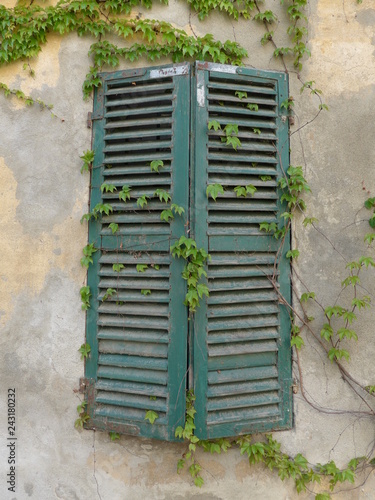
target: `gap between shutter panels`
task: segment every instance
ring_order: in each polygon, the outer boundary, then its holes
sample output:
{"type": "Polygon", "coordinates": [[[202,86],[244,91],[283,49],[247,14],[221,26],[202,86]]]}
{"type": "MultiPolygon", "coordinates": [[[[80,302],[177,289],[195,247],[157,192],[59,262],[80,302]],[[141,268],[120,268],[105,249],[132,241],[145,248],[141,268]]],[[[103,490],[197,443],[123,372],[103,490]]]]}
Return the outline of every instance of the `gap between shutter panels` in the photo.
{"type": "Polygon", "coordinates": [[[168,348],[170,337],[169,310],[170,294],[170,226],[160,220],[161,211],[167,207],[157,199],[149,199],[146,210],[137,206],[136,199],[145,194],[152,197],[156,189],[171,191],[172,136],[174,83],[171,77],[159,81],[128,81],[107,83],[105,110],[104,179],[106,183],[116,185],[116,193],[102,193],[103,202],[112,204],[113,213],[103,218],[101,231],[103,251],[99,261],[99,302],[108,288],[114,288],[119,292],[100,304],[98,321],[99,357],[95,416],[118,421],[143,422],[146,411],[155,410],[159,417],[155,422],[155,428],[168,425],[168,348]],[[123,185],[131,186],[131,199],[124,205],[117,197],[123,185]],[[154,159],[163,160],[163,167],[158,174],[151,171],[150,164],[154,159]],[[112,222],[119,224],[118,233],[114,236],[108,226],[112,222]],[[136,271],[137,264],[145,264],[149,267],[142,273],[136,271]],[[112,265],[121,263],[125,267],[119,272],[113,271],[112,265]],[[141,290],[151,290],[151,295],[142,296],[141,290]]]}
{"type": "Polygon", "coordinates": [[[221,140],[223,132],[210,130],[208,139],[207,160],[207,184],[221,184],[226,191],[215,200],[208,199],[207,230],[211,260],[208,264],[208,285],[211,292],[207,302],[207,413],[206,420],[209,436],[216,437],[237,431],[241,432],[241,423],[248,427],[248,422],[271,421],[280,418],[282,413],[277,358],[279,334],[279,309],[278,298],[269,278],[273,276],[276,253],[275,245],[269,244],[270,238],[259,231],[259,222],[277,222],[277,123],[277,91],[275,82],[252,81],[210,73],[208,84],[208,121],[217,120],[223,127],[228,123],[238,124],[241,147],[236,151],[230,146],[225,146],[221,140]],[[250,184],[257,188],[253,197],[238,198],[233,190],[236,186],[250,184]],[[248,93],[246,98],[240,99],[234,95],[236,91],[248,93]],[[257,104],[258,110],[251,110],[246,107],[248,103],[257,104]],[[272,180],[262,181],[260,176],[269,175],[272,180]],[[256,133],[253,129],[259,129],[261,133],[256,133]]]}

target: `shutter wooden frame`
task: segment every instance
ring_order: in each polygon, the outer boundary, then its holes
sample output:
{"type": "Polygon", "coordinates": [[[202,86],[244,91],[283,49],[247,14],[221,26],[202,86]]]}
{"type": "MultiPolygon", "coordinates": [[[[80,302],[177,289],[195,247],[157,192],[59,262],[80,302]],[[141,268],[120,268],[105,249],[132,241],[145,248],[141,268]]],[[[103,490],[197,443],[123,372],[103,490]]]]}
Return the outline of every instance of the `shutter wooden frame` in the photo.
{"type": "MultiPolygon", "coordinates": [[[[272,286],[263,290],[261,284],[270,274],[266,269],[271,267],[270,255],[277,252],[279,244],[272,236],[259,232],[259,222],[277,220],[284,209],[275,180],[285,174],[289,164],[288,124],[286,111],[281,110],[280,103],[288,97],[287,74],[207,63],[196,63],[194,72],[187,63],[101,74],[103,86],[94,93],[93,146],[95,157],[92,173],[90,209],[103,202],[115,204],[115,213],[89,223],[89,242],[103,249],[93,254],[94,264],[89,268],[88,281],[92,295],[87,316],[87,342],[92,346],[85,368],[89,421],[86,427],[173,441],[176,427],[184,423],[186,386],[193,387],[196,395],[196,434],[202,439],[289,428],[292,424],[290,325],[289,312],[279,304],[272,286]],[[234,282],[242,279],[241,272],[258,274],[259,288],[262,300],[239,302],[238,313],[244,315],[242,303],[251,310],[246,319],[256,318],[259,327],[252,341],[245,331],[245,342],[233,342],[233,324],[226,333],[220,326],[214,335],[226,341],[212,340],[208,328],[215,308],[224,308],[217,296],[224,293],[214,291],[196,312],[194,321],[188,321],[184,300],[187,286],[181,276],[184,261],[170,257],[170,244],[187,231],[188,224],[197,244],[213,253],[213,261],[208,267],[210,284],[215,284],[215,267],[229,279],[226,266],[235,271],[234,282]],[[130,333],[122,334],[120,326],[115,328],[115,335],[107,330],[103,315],[121,317],[122,308],[125,320],[134,313],[124,300],[110,300],[103,305],[104,283],[110,283],[113,276],[108,276],[108,267],[113,261],[111,255],[130,247],[141,254],[137,263],[147,263],[151,259],[142,257],[142,252],[160,254],[160,262],[169,269],[168,302],[164,294],[158,303],[157,292],[134,303],[134,288],[129,301],[142,311],[142,304],[149,304],[151,313],[156,303],[164,310],[168,303],[168,313],[160,314],[167,322],[168,337],[159,342],[152,333],[142,355],[136,332],[142,330],[138,324],[130,333]],[[172,192],[172,202],[184,207],[184,217],[176,216],[170,225],[156,222],[157,208],[130,216],[136,208],[134,199],[119,213],[118,194],[101,194],[100,187],[105,179],[122,178],[134,159],[141,167],[142,175],[146,175],[147,165],[153,159],[164,159],[171,168],[163,169],[162,177],[172,192]],[[231,165],[237,162],[235,179],[239,182],[258,175],[270,175],[273,181],[257,182],[258,193],[245,201],[231,197],[232,213],[218,210],[206,196],[206,185],[227,176],[225,162],[231,165]],[[220,143],[220,133],[208,132],[208,121],[231,106],[240,130],[250,126],[261,129],[260,137],[250,133],[242,139],[243,147],[236,152],[220,143]],[[147,117],[158,119],[161,133],[153,136],[154,145],[140,142],[147,139],[152,123],[147,123],[147,117]],[[218,97],[209,98],[211,78],[216,78],[216,92],[222,92],[220,81],[224,81],[223,104],[217,105],[218,97]],[[159,88],[144,98],[137,95],[137,85],[148,87],[150,81],[159,88]],[[160,414],[153,425],[143,419],[148,408],[160,414]],[[259,110],[250,110],[245,106],[258,93],[259,110]],[[112,236],[107,224],[118,221],[121,234],[112,236]],[[235,90],[249,88],[249,97],[238,99],[235,90]],[[267,314],[272,317],[269,330],[264,338],[263,314],[267,324],[267,314]],[[116,379],[116,374],[123,369],[130,374],[130,380],[116,379]],[[169,104],[158,98],[158,90],[169,93],[169,104]],[[236,372],[238,391],[227,393],[237,385],[230,378],[230,372],[236,372]],[[263,206],[254,212],[250,205],[259,203],[260,194],[264,199],[263,206]],[[126,120],[134,124],[137,130],[129,135],[126,120]],[[129,90],[136,98],[132,105],[126,97],[129,90]],[[160,110],[147,113],[146,107],[155,105],[160,110]],[[232,234],[229,225],[233,220],[238,233],[232,234]],[[164,383],[151,377],[163,373],[164,383]],[[158,150],[166,152],[164,157],[152,156],[158,150]],[[119,305],[119,313],[114,312],[116,301],[126,303],[119,305]],[[221,164],[215,173],[215,154],[221,164]],[[237,262],[233,261],[232,249],[237,252],[237,262]],[[250,238],[246,232],[247,224],[253,233],[250,238]],[[225,264],[219,268],[223,252],[225,264]],[[103,361],[107,369],[103,378],[103,361]],[[121,355],[120,370],[116,364],[121,355]],[[120,136],[126,134],[123,145],[120,136]],[[277,325],[271,323],[277,315],[277,325]],[[238,208],[241,216],[236,220],[238,208]],[[248,213],[252,219],[249,226],[248,213]]],[[[285,255],[290,246],[289,235],[278,258],[278,290],[290,304],[290,267],[285,255]]],[[[156,271],[148,269],[142,277],[158,280],[156,271]]],[[[129,299],[125,278],[121,290],[122,296],[129,299]]],[[[132,283],[140,277],[131,272],[126,278],[132,283]]],[[[149,170],[148,178],[159,176],[149,170]]],[[[146,186],[140,180],[138,190],[146,186]]],[[[138,174],[132,169],[133,179],[138,174]]]]}
{"type": "Polygon", "coordinates": [[[169,247],[184,232],[188,214],[189,122],[189,110],[186,106],[190,87],[190,69],[187,64],[166,67],[131,70],[101,75],[103,86],[95,93],[93,119],[93,146],[95,157],[92,173],[90,209],[103,202],[113,204],[114,213],[97,221],[90,221],[89,242],[101,249],[94,254],[94,262],[88,273],[88,282],[92,295],[87,316],[87,341],[92,348],[86,363],[87,393],[89,421],[87,427],[103,429],[166,440],[174,440],[175,427],[184,423],[187,346],[187,322],[180,319],[186,316],[184,301],[186,290],[185,282],[180,278],[184,262],[171,256],[169,247]],[[185,215],[175,217],[171,224],[160,221],[160,212],[169,207],[153,197],[144,210],[136,206],[134,195],[151,194],[157,188],[165,188],[172,196],[172,201],[185,209],[185,215]],[[122,292],[105,302],[102,301],[106,279],[109,285],[117,278],[110,275],[118,275],[122,292]],[[132,185],[131,199],[126,205],[119,201],[118,194],[122,184],[132,185]],[[117,194],[101,193],[100,186],[106,179],[118,186],[117,194]],[[151,263],[153,258],[160,270],[150,267],[143,273],[136,273],[136,264],[151,263]],[[166,163],[159,173],[151,172],[150,161],[161,159],[166,163]],[[126,267],[118,273],[111,272],[108,262],[124,262],[126,267]],[[154,410],[159,416],[152,425],[144,418],[147,410],[154,410]],[[112,235],[108,225],[111,221],[120,225],[119,233],[112,235]],[[141,289],[150,289],[152,295],[142,296],[141,289]],[[153,298],[160,295],[155,304],[153,298]]]}
{"type": "Polygon", "coordinates": [[[284,254],[291,248],[289,234],[280,253],[280,242],[259,230],[259,222],[274,222],[284,225],[279,215],[287,209],[280,201],[281,194],[276,181],[284,175],[289,165],[288,122],[279,105],[289,96],[287,74],[206,63],[196,63],[193,103],[194,115],[192,122],[195,135],[193,222],[194,232],[198,247],[207,248],[213,259],[208,264],[208,282],[210,296],[196,313],[193,326],[194,352],[194,387],[196,399],[196,433],[199,438],[206,439],[263,431],[291,428],[292,422],[290,324],[289,312],[280,302],[278,292],[291,304],[290,279],[290,265],[284,254]],[[223,131],[208,131],[208,123],[212,120],[220,121],[222,128],[229,123],[238,124],[241,144],[237,151],[222,143],[223,131]],[[253,184],[258,189],[253,197],[238,198],[233,191],[235,185],[253,184]],[[207,185],[221,183],[225,189],[224,195],[219,195],[216,201],[206,195],[207,185]],[[279,275],[276,283],[272,284],[276,258],[279,275]],[[247,92],[247,97],[237,98],[235,91],[247,92]],[[258,104],[258,109],[248,109],[248,103],[258,104]],[[272,180],[264,182],[259,177],[269,175],[272,180]]]}

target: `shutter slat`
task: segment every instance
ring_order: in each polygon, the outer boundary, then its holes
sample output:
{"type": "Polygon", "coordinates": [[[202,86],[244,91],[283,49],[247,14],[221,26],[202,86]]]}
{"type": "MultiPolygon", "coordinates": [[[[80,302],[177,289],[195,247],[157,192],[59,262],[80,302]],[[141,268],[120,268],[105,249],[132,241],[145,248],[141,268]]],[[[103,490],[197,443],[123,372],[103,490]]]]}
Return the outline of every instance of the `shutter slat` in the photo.
{"type": "Polygon", "coordinates": [[[269,86],[268,82],[266,82],[266,86],[260,86],[242,81],[240,82],[232,81],[228,83],[220,79],[218,84],[213,78],[208,85],[208,89],[212,89],[227,90],[234,94],[236,90],[249,93],[256,93],[268,95],[276,95],[277,93],[274,86],[269,86]]]}
{"type": "MultiPolygon", "coordinates": [[[[136,255],[127,253],[120,250],[114,254],[110,253],[106,254],[102,254],[98,262],[101,264],[109,263],[108,264],[118,263],[122,263],[125,265],[133,265],[141,263],[150,264],[150,254],[146,256],[141,254],[142,255],[136,255]]],[[[160,265],[165,264],[169,265],[170,257],[166,255],[155,253],[157,254],[152,254],[151,258],[152,262],[151,265],[160,264],[160,265]]]]}
{"type": "Polygon", "coordinates": [[[143,316],[129,316],[125,318],[120,315],[107,315],[102,313],[98,321],[98,326],[115,327],[119,327],[144,328],[148,328],[154,330],[168,330],[169,322],[167,318],[161,319],[160,317],[146,318],[142,315],[143,316]]]}
{"type": "MultiPolygon", "coordinates": [[[[234,303],[247,303],[252,302],[271,301],[275,301],[275,294],[273,290],[262,289],[264,290],[249,291],[245,292],[228,291],[217,293],[211,292],[207,302],[211,305],[220,305],[234,303]]],[[[212,276],[212,270],[211,273],[212,276]]]]}
{"type": "MultiPolygon", "coordinates": [[[[108,301],[103,302],[99,305],[98,309],[100,313],[109,314],[129,315],[133,315],[137,316],[147,313],[148,316],[168,316],[169,310],[169,306],[164,304],[152,305],[147,303],[137,306],[134,304],[117,304],[112,297],[111,300],[114,302],[108,301]]],[[[101,293],[98,298],[101,299],[101,293]]]]}
{"type": "MultiPolygon", "coordinates": [[[[276,172],[275,168],[268,165],[264,165],[260,166],[256,165],[253,166],[237,164],[231,164],[231,171],[235,174],[245,174],[257,176],[263,176],[267,175],[271,176],[275,176],[276,172]]],[[[220,163],[212,161],[210,167],[208,167],[207,171],[209,174],[216,173],[214,174],[227,173],[228,171],[228,167],[225,162],[220,163]]],[[[268,186],[267,180],[265,181],[263,186],[268,186]]]]}
{"type": "Polygon", "coordinates": [[[250,340],[254,341],[258,340],[269,339],[275,339],[278,337],[278,333],[277,328],[267,327],[265,328],[253,328],[238,330],[228,330],[224,332],[209,332],[207,336],[207,341],[208,345],[213,344],[220,344],[228,342],[234,343],[238,342],[242,342],[250,340]]]}
{"type": "MultiPolygon", "coordinates": [[[[252,140],[259,134],[240,132],[237,135],[241,142],[241,151],[249,150],[250,151],[275,152],[276,148],[274,143],[270,141],[256,141],[252,140]]],[[[226,147],[225,142],[221,139],[225,139],[224,133],[213,132],[211,131],[209,138],[209,145],[210,149],[214,149],[226,147]]]]}
{"type": "Polygon", "coordinates": [[[170,245],[170,239],[166,237],[160,237],[159,235],[149,234],[145,234],[140,230],[137,235],[131,234],[126,234],[119,236],[108,235],[101,238],[102,246],[103,251],[108,252],[112,250],[127,248],[131,250],[131,252],[143,252],[147,251],[160,252],[168,252],[170,245]]]}
{"type": "MultiPolygon", "coordinates": [[[[150,259],[147,260],[144,258],[131,263],[127,263],[125,267],[118,272],[113,270],[112,266],[104,265],[101,268],[99,272],[99,276],[115,277],[120,280],[123,277],[144,277],[167,278],[170,276],[170,272],[169,267],[165,266],[158,269],[158,270],[153,267],[148,267],[144,272],[138,272],[135,266],[138,264],[145,263],[146,261],[146,265],[150,266],[150,259]]],[[[122,262],[121,260],[118,262],[122,262]]]]}
{"type": "Polygon", "coordinates": [[[167,398],[167,390],[165,386],[161,385],[158,386],[154,384],[144,384],[133,382],[112,381],[104,379],[99,379],[96,388],[99,390],[106,390],[110,391],[123,392],[131,394],[143,394],[148,395],[151,393],[158,397],[167,398]]]}
{"type": "Polygon", "coordinates": [[[110,379],[109,385],[117,380],[140,382],[141,383],[167,385],[167,372],[160,371],[147,369],[129,368],[120,367],[116,366],[110,366],[102,365],[98,367],[98,377],[110,379]]]}
{"type": "MultiPolygon", "coordinates": [[[[269,106],[275,108],[275,100],[273,99],[259,97],[259,95],[249,97],[250,92],[248,92],[248,96],[240,99],[233,91],[232,89],[230,93],[223,93],[209,86],[208,100],[215,100],[220,101],[224,103],[229,101],[236,104],[241,103],[244,108],[249,104],[253,104],[269,106]]],[[[254,113],[258,113],[260,111],[251,111],[254,113]]]]}
{"type": "MultiPolygon", "coordinates": [[[[224,116],[224,113],[240,115],[246,115],[250,117],[251,120],[254,117],[258,118],[259,117],[270,117],[272,118],[277,116],[275,112],[271,110],[260,109],[256,112],[257,111],[252,111],[246,108],[241,108],[232,106],[227,104],[224,111],[223,107],[210,104],[208,107],[210,113],[221,113],[222,116],[224,116]]],[[[270,128],[274,128],[273,126],[263,125],[261,127],[270,128]]],[[[228,122],[228,120],[225,121],[228,122]]]]}
{"type": "MultiPolygon", "coordinates": [[[[128,176],[136,174],[150,174],[150,165],[143,165],[139,164],[135,166],[131,164],[122,167],[120,166],[113,166],[104,172],[104,176],[107,178],[106,182],[115,184],[117,188],[117,186],[121,187],[124,181],[128,181],[128,177],[121,178],[116,177],[122,175],[128,176]],[[113,179],[111,183],[108,178],[113,179]]],[[[171,170],[168,164],[165,164],[162,170],[164,174],[165,173],[170,173],[171,170]]],[[[112,194],[114,198],[118,198],[118,193],[107,193],[108,195],[112,194]]],[[[130,194],[133,195],[133,192],[130,194]]]]}
{"type": "Polygon", "coordinates": [[[237,329],[241,329],[246,328],[250,323],[252,327],[278,326],[279,322],[276,315],[274,316],[271,315],[267,316],[251,316],[243,317],[239,319],[233,319],[224,321],[222,320],[215,320],[211,319],[208,323],[208,331],[223,331],[237,329]]]}
{"type": "MultiPolygon", "coordinates": [[[[98,406],[95,412],[95,417],[101,417],[107,419],[116,423],[117,421],[121,422],[125,422],[129,421],[137,424],[137,427],[133,427],[139,432],[132,432],[132,428],[129,426],[124,429],[130,433],[139,434],[140,421],[144,420],[145,411],[140,409],[126,407],[114,406],[109,404],[98,406]]],[[[158,419],[154,422],[153,426],[167,425],[167,419],[165,415],[160,415],[158,419]]],[[[120,426],[116,426],[117,430],[120,426]]],[[[160,439],[160,436],[154,436],[157,437],[160,439]]],[[[149,422],[147,426],[150,426],[149,422]]]]}
{"type": "Polygon", "coordinates": [[[141,368],[147,370],[157,370],[166,371],[168,367],[166,360],[157,358],[145,357],[145,358],[134,356],[122,355],[104,354],[99,355],[99,363],[102,365],[107,365],[128,368],[141,368]]]}
{"type": "Polygon", "coordinates": [[[96,398],[97,402],[103,404],[116,405],[124,407],[137,408],[145,410],[152,410],[166,413],[167,408],[166,407],[165,401],[159,400],[151,400],[149,396],[144,396],[140,395],[117,393],[106,391],[101,391],[99,390],[96,398]]]}
{"type": "Polygon", "coordinates": [[[107,143],[111,141],[125,140],[135,138],[142,138],[155,137],[170,136],[171,134],[170,128],[160,129],[162,128],[151,128],[147,130],[130,130],[119,132],[114,132],[105,134],[104,139],[107,143]]]}
{"type": "Polygon", "coordinates": [[[111,278],[103,278],[100,282],[100,287],[105,289],[110,288],[122,288],[155,289],[169,289],[169,281],[164,279],[154,279],[146,280],[148,279],[141,276],[145,273],[137,273],[140,275],[138,280],[132,279],[123,280],[118,278],[109,279],[111,278]]]}
{"type": "Polygon", "coordinates": [[[274,267],[266,266],[259,264],[258,266],[248,265],[240,265],[236,266],[230,265],[226,265],[226,266],[222,264],[221,267],[216,266],[209,269],[208,278],[223,278],[227,277],[229,278],[228,282],[230,283],[233,278],[255,276],[272,276],[274,272],[274,267]]]}
{"type": "MultiPolygon", "coordinates": [[[[266,304],[268,303],[252,303],[237,305],[239,304],[221,305],[217,306],[213,305],[209,308],[208,318],[223,318],[234,316],[239,317],[252,315],[271,314],[278,312],[278,308],[273,298],[273,303],[266,304]]],[[[152,311],[150,314],[152,315],[152,311]]],[[[225,319],[222,320],[226,321],[225,319]]]]}
{"type": "MultiPolygon", "coordinates": [[[[116,163],[124,163],[126,159],[127,163],[138,162],[149,162],[154,161],[157,154],[157,159],[162,160],[172,160],[172,156],[169,152],[161,151],[158,152],[151,152],[145,155],[140,154],[136,155],[126,154],[128,155],[116,155],[112,154],[107,156],[106,161],[106,165],[111,166],[116,163]]],[[[111,175],[112,168],[109,168],[107,175],[111,175]]]]}
{"type": "Polygon", "coordinates": [[[229,396],[236,394],[246,394],[253,393],[276,390],[280,388],[277,380],[272,379],[268,380],[258,380],[254,382],[250,382],[231,384],[222,384],[209,387],[208,393],[208,397],[229,396]]]}
{"type": "Polygon", "coordinates": [[[258,342],[236,343],[231,343],[220,345],[214,345],[209,348],[209,356],[222,356],[251,353],[277,351],[277,346],[274,341],[256,341],[258,342]]]}
{"type": "Polygon", "coordinates": [[[116,99],[108,99],[107,101],[106,108],[109,109],[115,108],[121,106],[134,106],[138,104],[145,105],[150,103],[152,104],[156,102],[160,105],[161,102],[165,103],[168,106],[171,96],[165,93],[164,93],[162,97],[159,95],[148,95],[150,96],[145,95],[141,97],[137,98],[132,96],[127,97],[128,93],[122,95],[118,93],[116,96],[116,99]]]}
{"type": "Polygon", "coordinates": [[[208,357],[208,371],[227,370],[232,370],[239,366],[246,368],[261,366],[276,365],[276,351],[268,351],[270,352],[260,353],[242,354],[237,356],[233,355],[234,356],[229,355],[213,357],[208,357]]]}
{"type": "Polygon", "coordinates": [[[126,143],[114,144],[106,146],[104,150],[105,153],[120,152],[124,152],[138,150],[143,150],[145,151],[151,149],[153,150],[157,148],[170,148],[173,143],[169,140],[167,141],[143,141],[140,143],[136,143],[132,142],[126,143]]]}
{"type": "MultiPolygon", "coordinates": [[[[232,411],[222,412],[224,411],[210,412],[208,415],[207,421],[208,425],[218,425],[224,423],[228,423],[261,419],[263,419],[266,417],[279,417],[279,406],[280,398],[273,398],[273,401],[259,408],[239,409],[232,411]]],[[[259,404],[262,405],[261,401],[259,404]]]]}
{"type": "Polygon", "coordinates": [[[212,411],[224,410],[228,409],[249,407],[273,404],[275,403],[279,403],[280,399],[277,392],[273,391],[270,391],[260,395],[255,395],[253,394],[244,396],[240,396],[236,395],[235,397],[217,398],[210,399],[207,407],[209,412],[212,411]]]}
{"type": "MultiPolygon", "coordinates": [[[[134,118],[126,119],[126,121],[122,120],[116,120],[108,121],[105,123],[103,128],[106,130],[116,129],[129,128],[134,129],[134,127],[142,128],[140,127],[150,127],[150,125],[154,126],[159,125],[167,125],[172,123],[172,116],[171,116],[160,117],[162,116],[154,117],[151,124],[149,118],[134,118]]],[[[120,116],[121,119],[125,116],[120,116]]]]}
{"type": "Polygon", "coordinates": [[[98,339],[101,340],[101,339],[118,340],[142,342],[159,343],[168,343],[168,334],[162,331],[152,331],[141,329],[132,329],[128,327],[114,329],[116,328],[101,328],[98,333],[98,339]]]}
{"type": "MultiPolygon", "coordinates": [[[[274,156],[270,156],[262,155],[256,153],[245,155],[240,152],[236,157],[236,162],[257,163],[264,163],[277,164],[277,160],[274,156]]],[[[227,161],[228,163],[232,158],[232,154],[228,153],[230,146],[227,146],[227,151],[222,153],[218,153],[214,150],[208,154],[208,159],[216,161],[218,160],[227,161]]]]}
{"type": "Polygon", "coordinates": [[[167,358],[168,349],[166,345],[159,343],[159,341],[153,343],[149,342],[147,343],[128,342],[113,340],[101,340],[99,343],[99,352],[107,354],[111,354],[113,353],[120,354],[124,354],[138,356],[152,356],[156,357],[167,358]]]}
{"type": "Polygon", "coordinates": [[[127,109],[125,114],[124,110],[112,111],[106,112],[104,116],[107,119],[121,117],[121,118],[126,114],[127,116],[138,115],[136,116],[145,115],[151,115],[163,113],[173,113],[173,107],[169,105],[165,105],[163,106],[156,106],[142,107],[138,107],[134,109],[127,109]]]}
{"type": "Polygon", "coordinates": [[[208,376],[209,387],[215,388],[215,384],[231,383],[235,383],[238,381],[254,381],[272,378],[277,378],[278,374],[276,366],[263,366],[261,367],[243,368],[231,370],[215,371],[210,372],[208,376]]]}
{"type": "Polygon", "coordinates": [[[129,291],[123,292],[116,292],[116,301],[120,301],[133,303],[141,303],[145,302],[150,303],[169,303],[169,294],[166,290],[165,292],[156,290],[154,289],[150,294],[144,295],[140,293],[140,290],[129,291]]]}
{"type": "Polygon", "coordinates": [[[120,87],[114,88],[109,84],[109,89],[105,95],[109,96],[125,94],[129,95],[130,94],[140,93],[142,92],[147,94],[149,92],[158,92],[166,90],[173,90],[174,86],[173,82],[167,82],[162,84],[156,83],[157,84],[149,83],[138,85],[124,85],[124,89],[120,87]]]}
{"type": "MultiPolygon", "coordinates": [[[[222,223],[220,224],[229,223],[233,223],[237,224],[244,223],[252,224],[264,222],[273,222],[277,220],[275,216],[255,215],[251,214],[249,217],[249,214],[239,216],[241,215],[235,215],[224,213],[216,213],[208,217],[208,223],[222,223]]],[[[213,234],[218,234],[217,232],[213,234]]]]}

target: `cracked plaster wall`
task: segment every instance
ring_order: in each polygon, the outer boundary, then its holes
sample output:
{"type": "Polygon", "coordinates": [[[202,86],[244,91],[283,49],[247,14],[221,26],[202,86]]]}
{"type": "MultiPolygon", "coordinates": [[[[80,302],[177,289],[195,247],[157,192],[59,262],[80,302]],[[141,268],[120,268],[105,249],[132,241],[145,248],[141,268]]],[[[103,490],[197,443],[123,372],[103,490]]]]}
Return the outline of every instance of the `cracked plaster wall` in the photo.
{"type": "MultiPolygon", "coordinates": [[[[175,475],[176,463],[183,450],[182,446],[123,436],[119,443],[111,443],[105,433],[79,432],[73,428],[78,400],[75,391],[84,370],[77,351],[84,338],[85,318],[80,309],[79,290],[86,280],[79,262],[87,237],[86,227],[78,223],[88,203],[88,178],[81,175],[79,155],[90,146],[90,132],[86,127],[86,116],[92,104],[81,99],[81,89],[88,63],[87,56],[90,40],[71,36],[65,37],[52,36],[40,55],[32,64],[37,76],[32,80],[19,62],[0,69],[0,80],[54,105],[55,118],[37,108],[24,109],[14,98],[6,100],[1,94],[0,141],[1,258],[0,263],[0,368],[1,372],[0,413],[5,416],[5,392],[8,387],[17,387],[17,499],[89,499],[93,498],[112,499],[209,500],[238,498],[267,499],[294,499],[297,495],[291,482],[280,482],[276,475],[260,466],[249,468],[246,461],[233,451],[222,457],[200,455],[205,483],[201,491],[194,488],[187,474],[175,475]]],[[[303,164],[313,192],[308,198],[308,214],[319,219],[319,232],[312,229],[303,230],[300,217],[295,221],[294,242],[299,248],[298,272],[304,283],[318,294],[327,306],[340,291],[346,259],[351,260],[366,252],[362,242],[367,229],[363,204],[368,192],[375,194],[374,156],[375,76],[374,46],[375,10],[372,0],[364,0],[360,6],[353,0],[311,0],[309,4],[309,19],[311,59],[305,63],[302,79],[315,80],[331,110],[297,132],[297,128],[315,116],[317,103],[312,95],[296,102],[296,125],[291,128],[292,164],[303,164]]],[[[311,462],[324,462],[334,458],[341,466],[354,456],[366,454],[374,439],[374,419],[359,419],[350,415],[330,415],[318,412],[306,404],[299,391],[294,398],[295,426],[293,430],[275,434],[289,454],[304,453],[311,462]]],[[[210,32],[222,40],[233,37],[249,51],[247,65],[264,69],[282,69],[280,61],[272,60],[272,46],[260,47],[261,27],[254,23],[232,22],[215,13],[202,23],[180,2],[172,0],[169,9],[159,5],[143,16],[161,18],[198,35],[210,32]]],[[[326,408],[362,408],[311,337],[307,337],[301,360],[305,389],[313,401],[326,408]]],[[[367,384],[375,382],[373,332],[374,312],[367,311],[356,328],[361,339],[352,348],[351,372],[367,384]]],[[[342,487],[337,499],[373,498],[375,479],[371,475],[366,484],[351,492],[342,487]]],[[[280,15],[275,31],[282,40],[286,25],[277,0],[272,6],[280,15]]],[[[309,314],[315,316],[316,330],[324,322],[319,308],[310,307],[309,314]]],[[[301,84],[292,74],[290,94],[297,97],[301,84]]],[[[5,421],[2,417],[0,425],[0,448],[4,451],[5,421]]],[[[6,464],[2,458],[0,465],[0,485],[3,489],[6,464]]],[[[373,297],[374,291],[373,276],[363,284],[373,297]]],[[[309,491],[298,498],[314,498],[309,491]]],[[[305,291],[301,283],[295,283],[301,292],[305,291]]]]}

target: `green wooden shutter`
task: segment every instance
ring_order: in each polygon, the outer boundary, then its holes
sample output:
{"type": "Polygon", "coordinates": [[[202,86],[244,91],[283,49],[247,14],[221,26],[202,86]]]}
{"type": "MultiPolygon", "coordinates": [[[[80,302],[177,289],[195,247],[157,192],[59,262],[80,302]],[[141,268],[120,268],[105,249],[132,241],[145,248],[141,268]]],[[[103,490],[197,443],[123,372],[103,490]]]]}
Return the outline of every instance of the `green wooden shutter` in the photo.
{"type": "Polygon", "coordinates": [[[287,118],[280,116],[280,103],[287,98],[287,77],[284,73],[266,72],[207,63],[197,63],[193,99],[194,112],[193,127],[195,135],[194,156],[195,177],[194,182],[194,231],[198,246],[208,248],[212,258],[208,266],[208,282],[210,296],[197,312],[194,322],[194,385],[196,396],[196,414],[197,435],[201,438],[213,438],[265,430],[291,427],[291,391],[290,323],[287,309],[279,304],[278,295],[272,283],[276,280],[281,293],[290,303],[289,266],[284,256],[289,247],[289,241],[285,242],[282,252],[278,253],[279,242],[258,229],[261,222],[280,222],[280,206],[277,180],[288,167],[289,155],[287,118]],[[222,132],[207,131],[210,120],[217,120],[223,129],[227,124],[237,124],[242,145],[237,151],[221,142],[222,132]],[[257,191],[253,197],[239,198],[233,191],[235,186],[255,185],[257,191]],[[224,195],[219,195],[216,202],[205,195],[208,184],[221,184],[225,189],[224,195]],[[262,180],[260,176],[269,176],[271,180],[262,180]]]}
{"type": "Polygon", "coordinates": [[[170,244],[184,233],[188,211],[189,125],[189,100],[190,76],[189,66],[183,64],[154,69],[138,69],[102,75],[103,85],[96,95],[93,115],[95,160],[92,173],[91,210],[99,203],[110,203],[114,213],[90,223],[89,239],[99,250],[94,255],[94,264],[89,271],[88,280],[92,295],[87,318],[87,340],[91,346],[91,353],[86,363],[88,409],[90,416],[89,427],[98,428],[163,439],[174,440],[174,429],[184,421],[187,348],[187,324],[186,309],[183,304],[186,291],[181,275],[183,263],[170,257],[170,244]],[[156,189],[164,189],[172,195],[172,201],[185,209],[185,215],[167,223],[160,220],[161,211],[168,207],[153,195],[156,189]],[[119,200],[118,194],[124,184],[131,187],[131,199],[126,204],[119,200]],[[101,194],[100,187],[103,182],[116,185],[118,192],[101,194]],[[153,425],[144,420],[147,410],[154,410],[160,416],[153,425]],[[136,199],[145,194],[151,198],[143,210],[137,206],[136,199]],[[150,164],[152,160],[161,160],[165,163],[158,173],[151,171],[150,164]],[[108,288],[116,289],[116,293],[103,302],[103,298],[108,288]],[[119,224],[119,229],[114,235],[108,226],[112,222],[119,224]],[[145,264],[149,267],[141,274],[135,267],[139,264],[145,264]],[[117,262],[125,267],[118,273],[112,267],[117,262]],[[152,290],[150,295],[142,295],[141,290],[152,290]]]}

